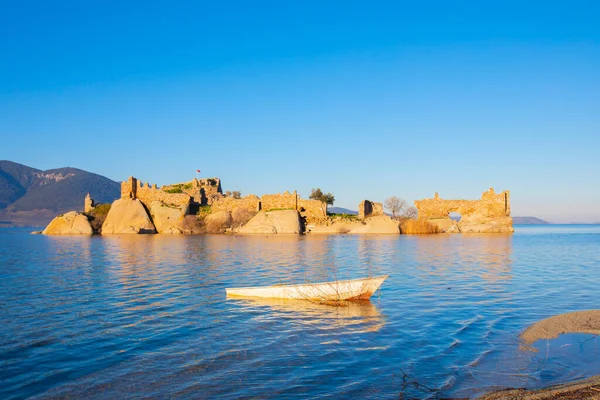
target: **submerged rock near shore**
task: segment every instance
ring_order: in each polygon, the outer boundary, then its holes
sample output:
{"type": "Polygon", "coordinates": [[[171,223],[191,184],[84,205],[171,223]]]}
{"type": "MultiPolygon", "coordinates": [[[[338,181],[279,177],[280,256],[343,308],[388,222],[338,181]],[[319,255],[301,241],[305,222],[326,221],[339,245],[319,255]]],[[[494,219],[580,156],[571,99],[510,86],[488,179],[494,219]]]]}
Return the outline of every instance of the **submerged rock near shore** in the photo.
{"type": "Polygon", "coordinates": [[[126,199],[122,198],[114,201],[102,227],[102,234],[135,234],[156,233],[156,229],[149,216],[144,206],[140,200],[136,199],[126,199]]]}
{"type": "Polygon", "coordinates": [[[60,215],[53,219],[47,227],[41,232],[46,235],[92,235],[93,231],[92,227],[88,219],[85,215],[75,211],[71,211],[62,215],[60,215]]]}

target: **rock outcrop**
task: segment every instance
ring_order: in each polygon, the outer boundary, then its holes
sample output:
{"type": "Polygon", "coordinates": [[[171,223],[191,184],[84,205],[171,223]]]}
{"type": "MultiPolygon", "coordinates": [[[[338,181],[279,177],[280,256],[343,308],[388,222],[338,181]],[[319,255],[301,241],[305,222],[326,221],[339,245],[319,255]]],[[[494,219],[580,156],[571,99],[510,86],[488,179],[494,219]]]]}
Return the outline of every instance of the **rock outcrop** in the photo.
{"type": "Polygon", "coordinates": [[[72,211],[56,217],[50,223],[42,232],[43,234],[50,235],[92,235],[93,231],[92,227],[87,217],[84,215],[75,211],[72,211]]]}
{"type": "Polygon", "coordinates": [[[351,234],[400,234],[398,223],[388,216],[380,215],[381,216],[376,216],[365,219],[365,224],[353,229],[348,232],[351,234]]]}
{"type": "Polygon", "coordinates": [[[508,217],[496,218],[491,218],[484,216],[474,216],[470,218],[463,217],[458,223],[458,227],[461,233],[510,233],[514,232],[512,221],[512,218],[508,217]]]}
{"type": "Polygon", "coordinates": [[[150,211],[154,225],[158,233],[165,234],[182,234],[184,230],[184,218],[187,208],[188,207],[183,207],[167,205],[160,201],[156,201],[151,203],[150,211]]]}
{"type": "Polygon", "coordinates": [[[207,233],[223,233],[227,229],[231,227],[233,221],[232,216],[229,211],[218,211],[213,213],[206,216],[205,220],[205,224],[207,233]]]}
{"type": "Polygon", "coordinates": [[[247,224],[240,228],[239,233],[246,234],[297,234],[301,233],[301,228],[298,211],[293,210],[277,210],[279,211],[264,212],[260,212],[255,216],[249,220],[247,224]]]}
{"type": "Polygon", "coordinates": [[[400,234],[398,222],[384,215],[367,218],[363,221],[336,221],[329,225],[316,226],[312,226],[307,233],[314,234],[400,234]]]}
{"type": "Polygon", "coordinates": [[[114,201],[102,227],[102,234],[128,234],[151,233],[156,233],[156,230],[142,202],[138,199],[126,199],[122,198],[114,201]]]}

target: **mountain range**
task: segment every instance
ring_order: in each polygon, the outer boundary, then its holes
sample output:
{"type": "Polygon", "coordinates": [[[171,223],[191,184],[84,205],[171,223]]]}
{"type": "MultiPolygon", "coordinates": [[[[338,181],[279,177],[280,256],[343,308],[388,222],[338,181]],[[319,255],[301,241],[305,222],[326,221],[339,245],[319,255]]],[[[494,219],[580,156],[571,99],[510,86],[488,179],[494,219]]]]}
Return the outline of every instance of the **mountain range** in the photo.
{"type": "Polygon", "coordinates": [[[10,161],[0,160],[0,226],[44,226],[54,217],[58,214],[73,210],[83,211],[85,194],[90,193],[96,203],[105,203],[113,201],[120,196],[120,183],[99,175],[82,170],[68,167],[48,170],[41,170],[10,161]]]}
{"type": "Polygon", "coordinates": [[[513,224],[520,224],[524,225],[537,224],[550,224],[550,222],[541,219],[536,217],[524,216],[516,216],[514,217],[513,218],[513,224]]]}
{"type": "Polygon", "coordinates": [[[356,211],[340,207],[328,207],[328,212],[334,214],[343,214],[354,215],[358,215],[358,211],[356,211]]]}

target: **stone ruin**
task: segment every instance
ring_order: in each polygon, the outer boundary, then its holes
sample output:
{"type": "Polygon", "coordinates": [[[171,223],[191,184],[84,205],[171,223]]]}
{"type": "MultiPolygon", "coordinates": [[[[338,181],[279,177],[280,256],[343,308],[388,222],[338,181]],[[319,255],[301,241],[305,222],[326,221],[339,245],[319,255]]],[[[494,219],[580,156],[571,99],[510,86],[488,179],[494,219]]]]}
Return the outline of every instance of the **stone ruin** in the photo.
{"type": "Polygon", "coordinates": [[[429,198],[415,201],[419,219],[427,220],[439,227],[441,231],[449,233],[510,233],[514,232],[512,220],[510,216],[510,191],[496,192],[491,188],[483,193],[480,200],[443,200],[436,191],[433,199],[429,198]],[[450,214],[454,212],[459,214],[463,217],[458,221],[451,220],[450,214]]]}
{"type": "Polygon", "coordinates": [[[129,177],[129,179],[121,183],[121,198],[138,199],[148,207],[155,201],[160,201],[164,203],[181,207],[186,207],[190,205],[202,206],[207,205],[211,205],[214,200],[222,196],[220,178],[196,179],[188,182],[170,185],[166,185],[160,188],[155,184],[144,183],[133,177],[129,177]]]}
{"type": "Polygon", "coordinates": [[[279,210],[296,210],[307,224],[320,224],[327,220],[326,204],[321,201],[301,198],[295,190],[293,193],[287,191],[283,193],[271,194],[266,194],[259,198],[259,197],[252,194],[237,199],[232,197],[223,197],[216,199],[212,204],[213,211],[231,211],[237,208],[245,209],[252,212],[279,210]]]}
{"type": "Polygon", "coordinates": [[[378,202],[374,202],[367,200],[363,200],[358,207],[358,218],[363,221],[365,218],[384,215],[383,204],[378,202]]]}
{"type": "Polygon", "coordinates": [[[121,198],[138,199],[149,209],[153,202],[160,201],[166,204],[180,207],[190,214],[195,214],[199,206],[210,205],[213,212],[220,211],[232,211],[236,208],[245,209],[252,212],[289,209],[298,211],[306,223],[322,223],[327,220],[326,203],[316,200],[302,199],[295,190],[292,194],[288,192],[273,194],[266,194],[259,198],[253,194],[240,198],[223,195],[220,178],[197,179],[184,183],[166,185],[160,188],[155,185],[145,184],[133,177],[129,177],[127,181],[121,182],[121,198]]]}
{"type": "Polygon", "coordinates": [[[92,211],[96,205],[94,201],[91,197],[90,193],[87,193],[87,194],[84,199],[84,213],[88,213],[92,211]]]}

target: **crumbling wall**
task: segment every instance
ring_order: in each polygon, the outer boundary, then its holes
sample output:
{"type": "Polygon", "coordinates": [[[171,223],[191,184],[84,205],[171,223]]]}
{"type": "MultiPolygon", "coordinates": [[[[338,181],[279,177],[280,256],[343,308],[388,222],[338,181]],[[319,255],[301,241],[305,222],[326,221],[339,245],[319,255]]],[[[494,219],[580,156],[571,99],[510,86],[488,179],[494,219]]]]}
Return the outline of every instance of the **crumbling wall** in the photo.
{"type": "Polygon", "coordinates": [[[302,217],[306,218],[306,224],[321,224],[325,222],[327,218],[326,204],[322,201],[309,199],[298,199],[298,209],[302,217]]]}
{"type": "Polygon", "coordinates": [[[283,193],[271,194],[262,195],[261,200],[261,209],[264,211],[278,210],[285,209],[290,209],[297,210],[297,201],[299,198],[295,190],[292,194],[287,191],[283,193]]]}
{"type": "Polygon", "coordinates": [[[367,200],[363,200],[358,207],[358,218],[362,220],[369,217],[376,216],[384,215],[383,207],[383,203],[374,202],[367,200]]]}
{"type": "Polygon", "coordinates": [[[212,205],[212,211],[232,211],[236,208],[242,208],[254,212],[259,211],[286,210],[297,210],[301,217],[305,218],[307,223],[312,224],[319,224],[327,221],[326,207],[325,203],[317,200],[303,199],[295,192],[291,193],[287,191],[283,193],[262,195],[261,199],[254,195],[249,195],[239,199],[235,199],[231,197],[222,197],[215,200],[212,205]]]}
{"type": "Polygon", "coordinates": [[[253,212],[259,211],[260,200],[256,195],[251,194],[249,195],[238,199],[231,197],[222,197],[214,200],[211,208],[212,212],[221,211],[232,211],[237,208],[244,209],[253,212]]]}
{"type": "Polygon", "coordinates": [[[306,223],[311,224],[316,224],[321,223],[327,220],[326,205],[324,202],[317,200],[301,199],[297,192],[290,193],[287,191],[281,194],[269,194],[261,196],[261,209],[265,211],[287,209],[297,210],[302,217],[306,219],[306,223]]]}
{"type": "Polygon", "coordinates": [[[457,227],[451,230],[458,232],[510,232],[514,231],[512,227],[512,218],[510,218],[510,191],[504,191],[500,193],[495,193],[494,189],[490,188],[489,190],[483,193],[480,200],[442,200],[437,192],[433,199],[418,200],[414,202],[418,210],[419,219],[429,220],[437,224],[445,230],[450,230],[452,225],[457,227]],[[453,212],[461,214],[462,218],[458,223],[454,223],[450,220],[449,214],[453,212]]]}
{"type": "Polygon", "coordinates": [[[151,187],[149,183],[144,184],[133,177],[129,177],[129,179],[121,183],[121,198],[139,199],[148,209],[154,201],[160,201],[166,204],[178,206],[187,206],[191,200],[191,196],[185,193],[169,193],[159,188],[154,183],[151,187]]]}
{"type": "Polygon", "coordinates": [[[192,202],[202,205],[211,205],[216,200],[222,197],[221,182],[219,178],[208,178],[204,179],[194,179],[191,181],[162,186],[162,190],[167,191],[179,190],[184,193],[190,196],[192,202]]]}

